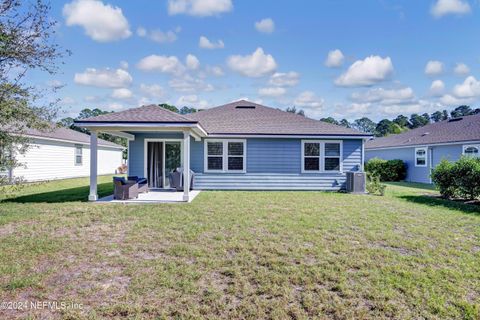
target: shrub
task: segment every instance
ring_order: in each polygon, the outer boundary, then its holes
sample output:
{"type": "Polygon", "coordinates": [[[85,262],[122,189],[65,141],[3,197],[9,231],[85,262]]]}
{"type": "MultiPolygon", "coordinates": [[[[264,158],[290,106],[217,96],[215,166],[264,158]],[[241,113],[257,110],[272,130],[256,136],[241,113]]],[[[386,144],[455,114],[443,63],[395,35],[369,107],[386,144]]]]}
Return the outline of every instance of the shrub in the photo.
{"type": "Polygon", "coordinates": [[[458,161],[453,163],[443,159],[434,169],[431,174],[432,180],[441,194],[445,198],[450,198],[457,197],[465,199],[477,199],[480,195],[480,158],[466,157],[461,157],[458,161]]]}
{"type": "Polygon", "coordinates": [[[382,196],[384,195],[386,187],[388,187],[386,185],[381,183],[379,177],[377,176],[369,175],[367,181],[366,190],[367,188],[368,193],[372,194],[376,194],[382,196]]]}
{"type": "Polygon", "coordinates": [[[378,177],[382,181],[400,181],[406,179],[407,168],[406,164],[402,160],[398,159],[392,160],[385,160],[378,158],[373,158],[367,162],[365,166],[365,170],[373,177],[378,177]]]}
{"type": "Polygon", "coordinates": [[[432,181],[443,197],[448,199],[454,197],[456,194],[457,187],[455,183],[453,172],[454,164],[444,159],[442,159],[440,163],[433,169],[431,175],[432,181]]]}
{"type": "Polygon", "coordinates": [[[466,199],[477,199],[480,195],[480,158],[468,157],[463,156],[454,164],[453,171],[453,175],[455,183],[457,187],[457,192],[459,197],[466,199]]]}

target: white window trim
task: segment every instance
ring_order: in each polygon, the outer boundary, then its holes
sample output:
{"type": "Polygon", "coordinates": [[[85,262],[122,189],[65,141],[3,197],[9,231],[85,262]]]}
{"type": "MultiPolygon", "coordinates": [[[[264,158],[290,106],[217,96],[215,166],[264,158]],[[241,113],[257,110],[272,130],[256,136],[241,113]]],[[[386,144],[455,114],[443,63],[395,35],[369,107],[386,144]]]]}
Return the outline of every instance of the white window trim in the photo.
{"type": "Polygon", "coordinates": [[[83,145],[77,144],[75,144],[74,147],[74,162],[75,166],[83,166],[83,145]],[[81,160],[80,163],[77,163],[77,158],[79,155],[81,160]],[[80,153],[77,153],[78,148],[80,149],[80,153]]]}
{"type": "Polygon", "coordinates": [[[419,148],[415,148],[415,167],[427,167],[428,165],[428,147],[417,147],[419,148]],[[426,164],[422,165],[417,164],[417,159],[422,157],[418,157],[417,155],[417,151],[419,151],[422,150],[425,152],[425,155],[423,156],[425,159],[425,163],[426,164]]]}
{"type": "MultiPolygon", "coordinates": [[[[343,173],[343,140],[301,140],[301,173],[307,173],[305,174],[314,173],[343,173]],[[319,143],[320,147],[320,153],[319,157],[320,161],[319,166],[319,170],[305,170],[305,153],[304,155],[305,147],[305,143],[319,143]],[[340,147],[340,153],[339,157],[340,161],[339,164],[340,170],[325,170],[325,143],[339,143],[340,147]]],[[[333,156],[329,156],[326,158],[336,158],[333,156]]]]}
{"type": "MultiPolygon", "coordinates": [[[[247,150],[246,146],[247,142],[246,139],[204,139],[204,172],[209,173],[246,173],[246,166],[247,150]],[[228,170],[228,142],[243,142],[243,170],[228,170]],[[222,170],[208,170],[208,149],[207,142],[222,142],[223,146],[222,159],[222,170]]],[[[240,157],[239,155],[235,157],[240,157]]],[[[219,157],[221,156],[216,156],[219,157]]]]}
{"type": "MultiPolygon", "coordinates": [[[[467,154],[466,155],[465,150],[468,148],[473,147],[480,151],[480,144],[478,145],[470,144],[468,145],[463,145],[462,151],[462,155],[471,156],[467,154]]],[[[480,152],[479,155],[480,157],[480,152]]]]}

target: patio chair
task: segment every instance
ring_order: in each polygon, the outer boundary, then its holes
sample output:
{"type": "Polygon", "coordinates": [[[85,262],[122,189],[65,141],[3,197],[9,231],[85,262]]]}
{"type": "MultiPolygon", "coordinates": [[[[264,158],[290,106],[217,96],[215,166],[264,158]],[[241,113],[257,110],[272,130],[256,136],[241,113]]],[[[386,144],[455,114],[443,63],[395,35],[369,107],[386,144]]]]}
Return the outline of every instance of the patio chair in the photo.
{"type": "MultiPolygon", "coordinates": [[[[170,187],[176,189],[176,191],[182,191],[184,190],[183,185],[183,169],[179,168],[175,171],[170,173],[169,176],[170,187]]],[[[190,171],[190,190],[193,190],[194,178],[195,173],[191,170],[190,171]]]]}
{"type": "Polygon", "coordinates": [[[135,181],[138,185],[138,192],[140,193],[144,193],[144,192],[148,193],[148,181],[146,178],[142,178],[137,176],[128,176],[127,179],[129,181],[135,181]]]}
{"type": "Polygon", "coordinates": [[[138,185],[136,181],[128,181],[124,179],[126,178],[120,177],[115,177],[113,178],[114,188],[114,199],[119,200],[126,200],[136,198],[138,197],[138,185]]]}

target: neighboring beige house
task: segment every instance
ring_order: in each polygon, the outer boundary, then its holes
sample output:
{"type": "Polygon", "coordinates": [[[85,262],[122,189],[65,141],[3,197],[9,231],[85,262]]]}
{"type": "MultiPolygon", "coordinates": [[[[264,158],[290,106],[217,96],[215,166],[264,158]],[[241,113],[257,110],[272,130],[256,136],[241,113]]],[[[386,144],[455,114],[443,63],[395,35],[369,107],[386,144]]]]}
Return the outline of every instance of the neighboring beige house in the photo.
{"type": "MultiPolygon", "coordinates": [[[[36,181],[60,179],[89,176],[90,168],[90,136],[67,128],[58,128],[49,132],[42,132],[35,130],[29,130],[25,135],[31,139],[31,146],[24,155],[18,155],[17,160],[23,165],[13,169],[8,172],[2,173],[12,177],[21,177],[27,181],[36,181]]],[[[114,143],[100,139],[98,139],[98,174],[113,174],[122,163],[122,154],[124,147],[114,143]]]]}

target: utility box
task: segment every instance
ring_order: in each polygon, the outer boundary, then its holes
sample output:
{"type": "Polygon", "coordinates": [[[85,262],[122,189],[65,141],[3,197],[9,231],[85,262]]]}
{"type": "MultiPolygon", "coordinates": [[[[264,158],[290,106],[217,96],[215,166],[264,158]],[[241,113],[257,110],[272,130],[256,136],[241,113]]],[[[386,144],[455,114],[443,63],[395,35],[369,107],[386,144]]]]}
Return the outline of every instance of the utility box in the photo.
{"type": "Polygon", "coordinates": [[[366,173],[364,172],[347,172],[346,175],[346,191],[352,193],[366,193],[366,173]]]}

